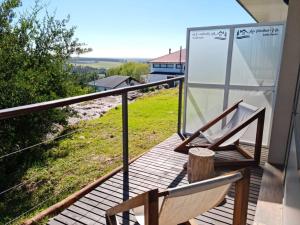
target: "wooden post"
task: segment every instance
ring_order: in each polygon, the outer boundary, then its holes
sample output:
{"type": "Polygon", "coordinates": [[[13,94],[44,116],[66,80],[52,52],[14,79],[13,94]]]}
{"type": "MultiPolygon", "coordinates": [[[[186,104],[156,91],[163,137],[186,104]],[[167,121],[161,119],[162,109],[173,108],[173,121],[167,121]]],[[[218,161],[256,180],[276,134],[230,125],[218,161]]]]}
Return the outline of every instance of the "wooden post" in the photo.
{"type": "Polygon", "coordinates": [[[147,193],[145,208],[145,225],[158,225],[159,223],[159,217],[158,210],[159,212],[158,194],[158,189],[154,189],[156,190],[152,190],[147,193]]]}
{"type": "Polygon", "coordinates": [[[249,169],[245,169],[242,173],[243,173],[243,178],[235,183],[235,191],[234,210],[233,221],[233,225],[246,225],[247,217],[248,201],[249,195],[250,177],[250,173],[249,169]]]}
{"type": "Polygon", "coordinates": [[[214,175],[214,157],[215,153],[212,151],[206,148],[191,148],[189,151],[189,156],[187,168],[188,178],[188,180],[190,183],[203,180],[205,179],[212,178],[214,175]]]}

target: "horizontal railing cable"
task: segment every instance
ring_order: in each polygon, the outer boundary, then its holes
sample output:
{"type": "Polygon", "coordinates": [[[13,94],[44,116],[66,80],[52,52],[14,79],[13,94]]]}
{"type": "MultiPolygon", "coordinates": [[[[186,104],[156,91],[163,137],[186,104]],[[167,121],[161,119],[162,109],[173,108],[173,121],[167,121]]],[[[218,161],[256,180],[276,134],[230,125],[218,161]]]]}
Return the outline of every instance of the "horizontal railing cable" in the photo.
{"type": "MultiPolygon", "coordinates": [[[[30,179],[15,185],[0,192],[0,196],[5,194],[11,191],[21,187],[29,183],[29,182],[34,180],[36,178],[32,178],[30,179]]],[[[37,184],[43,181],[41,181],[41,180],[35,183],[36,184],[37,184]]]]}
{"type": "Polygon", "coordinates": [[[29,150],[36,147],[40,146],[44,144],[48,144],[58,139],[63,138],[78,132],[82,130],[83,129],[78,129],[78,130],[61,135],[53,138],[49,140],[46,140],[36,144],[23,148],[19,150],[14,151],[10,153],[5,154],[1,156],[0,155],[0,160],[22,152],[25,151],[29,150]]]}
{"type": "MultiPolygon", "coordinates": [[[[25,185],[31,181],[32,181],[36,178],[32,178],[23,182],[21,182],[18,184],[12,186],[0,192],[0,196],[6,194],[8,192],[12,191],[25,185]]],[[[84,155],[81,157],[76,159],[75,162],[77,162],[81,161],[86,158],[88,157],[85,155],[84,155]]],[[[64,174],[68,174],[71,171],[77,168],[71,168],[69,169],[64,171],[64,174]]],[[[39,181],[38,181],[34,184],[37,184],[43,181],[41,180],[39,181]]],[[[74,164],[74,161],[72,161],[71,164],[74,164]]]]}
{"type": "Polygon", "coordinates": [[[36,209],[48,201],[52,199],[57,196],[64,191],[68,191],[71,187],[68,187],[59,192],[51,196],[52,197],[47,198],[40,202],[36,205],[31,208],[18,216],[6,223],[4,224],[6,225],[11,224],[19,219],[23,216],[24,216],[29,213],[36,209]]]}
{"type": "MultiPolygon", "coordinates": [[[[40,206],[51,199],[58,196],[63,192],[67,191],[72,187],[68,187],[61,190],[61,191],[56,193],[55,195],[48,198],[47,198],[38,204],[16,217],[12,220],[5,224],[10,224],[19,219],[23,216],[39,207],[40,206]]],[[[74,168],[64,171],[65,175],[66,174],[73,170],[75,170],[78,168],[74,168]]],[[[83,159],[84,158],[86,158],[86,156],[83,156],[76,160],[77,161],[79,161],[83,159]]],[[[38,181],[37,183],[41,182],[42,181],[38,181]]]]}
{"type": "MultiPolygon", "coordinates": [[[[6,193],[15,189],[23,186],[31,181],[32,181],[36,178],[32,178],[30,179],[15,185],[0,192],[0,196],[6,193]]],[[[71,169],[69,169],[63,172],[66,174],[75,169],[73,168],[71,169]]],[[[85,158],[87,157],[85,156],[79,158],[75,161],[80,161],[85,158]]],[[[38,180],[35,184],[41,183],[42,181],[41,179],[39,182],[38,180]]]]}

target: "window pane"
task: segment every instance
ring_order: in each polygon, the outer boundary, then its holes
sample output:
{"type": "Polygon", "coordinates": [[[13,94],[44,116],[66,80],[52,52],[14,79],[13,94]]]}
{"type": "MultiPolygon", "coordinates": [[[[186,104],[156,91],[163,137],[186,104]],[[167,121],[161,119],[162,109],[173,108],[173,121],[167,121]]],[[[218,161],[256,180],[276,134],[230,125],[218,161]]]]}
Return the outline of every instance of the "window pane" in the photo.
{"type": "MultiPolygon", "coordinates": [[[[263,143],[264,145],[268,145],[269,139],[269,134],[271,123],[271,119],[273,99],[273,92],[271,91],[256,91],[234,90],[230,90],[229,95],[229,106],[232,105],[238,101],[242,99],[246,103],[248,103],[257,107],[266,107],[266,110],[264,126],[263,143]]],[[[254,143],[255,139],[256,127],[256,123],[253,123],[243,137],[242,140],[247,142],[254,143]]]]}
{"type": "MultiPolygon", "coordinates": [[[[187,91],[186,120],[186,133],[192,133],[198,129],[212,119],[218,115],[223,111],[223,101],[224,91],[221,89],[209,89],[189,87],[187,91]]],[[[218,124],[212,128],[209,132],[220,128],[222,124],[218,124]]]]}
{"type": "Polygon", "coordinates": [[[176,68],[179,69],[181,69],[182,65],[180,64],[176,64],[176,68]]]}
{"type": "Polygon", "coordinates": [[[217,29],[215,30],[205,30],[191,31],[190,33],[189,52],[188,77],[188,82],[204,83],[211,84],[224,84],[225,80],[227,60],[228,51],[229,35],[229,29],[217,29]]]}
{"type": "Polygon", "coordinates": [[[234,36],[231,71],[231,84],[238,85],[263,86],[271,86],[275,85],[277,75],[279,71],[280,60],[283,28],[280,24],[276,26],[248,27],[238,28],[234,29],[234,36]]]}

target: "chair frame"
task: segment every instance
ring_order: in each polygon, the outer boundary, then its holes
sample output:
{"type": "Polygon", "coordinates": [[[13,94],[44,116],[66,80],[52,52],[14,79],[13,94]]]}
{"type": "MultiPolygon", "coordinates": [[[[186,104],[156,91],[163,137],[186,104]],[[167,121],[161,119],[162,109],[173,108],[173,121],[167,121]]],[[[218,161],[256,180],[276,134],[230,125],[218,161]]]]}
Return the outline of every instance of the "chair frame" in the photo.
{"type": "Polygon", "coordinates": [[[242,160],[231,160],[221,161],[215,162],[215,166],[230,166],[234,167],[255,166],[259,165],[260,161],[263,133],[265,113],[265,108],[261,108],[257,110],[254,114],[242,123],[226,133],[222,138],[211,143],[200,145],[187,146],[189,143],[200,135],[201,132],[204,132],[221,120],[226,117],[229,113],[233,112],[243,100],[240,100],[217,117],[210,121],[195,132],[174,149],[175,152],[179,152],[181,153],[188,154],[189,148],[200,147],[207,148],[214,151],[236,150],[246,158],[242,160]],[[257,121],[254,156],[253,156],[246,150],[242,148],[239,144],[239,140],[232,145],[221,147],[219,146],[231,137],[250,124],[255,121],[256,119],[257,121]]]}
{"type": "MultiPolygon", "coordinates": [[[[159,225],[159,197],[167,196],[170,193],[167,191],[159,192],[158,189],[154,189],[139,195],[128,200],[118,205],[111,208],[106,211],[106,225],[117,225],[116,214],[128,211],[131,209],[141,206],[144,206],[145,214],[145,225],[159,225]]],[[[250,170],[247,168],[237,171],[242,173],[242,178],[236,181],[235,184],[234,213],[233,211],[233,225],[245,225],[247,220],[247,214],[249,193],[250,181],[250,170]]],[[[194,219],[190,219],[190,220],[178,225],[197,225],[194,219]]]]}

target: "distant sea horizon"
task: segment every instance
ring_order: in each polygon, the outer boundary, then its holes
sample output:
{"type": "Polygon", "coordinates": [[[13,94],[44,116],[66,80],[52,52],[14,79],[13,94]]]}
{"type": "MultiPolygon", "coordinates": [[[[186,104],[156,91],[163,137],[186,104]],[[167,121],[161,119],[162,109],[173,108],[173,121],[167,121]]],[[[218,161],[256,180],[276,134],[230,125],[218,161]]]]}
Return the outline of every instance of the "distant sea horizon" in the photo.
{"type": "Polygon", "coordinates": [[[103,61],[110,62],[139,62],[141,63],[146,62],[150,60],[150,58],[121,58],[115,57],[117,58],[103,57],[71,57],[70,62],[73,63],[77,63],[86,64],[95,63],[103,61]]]}

